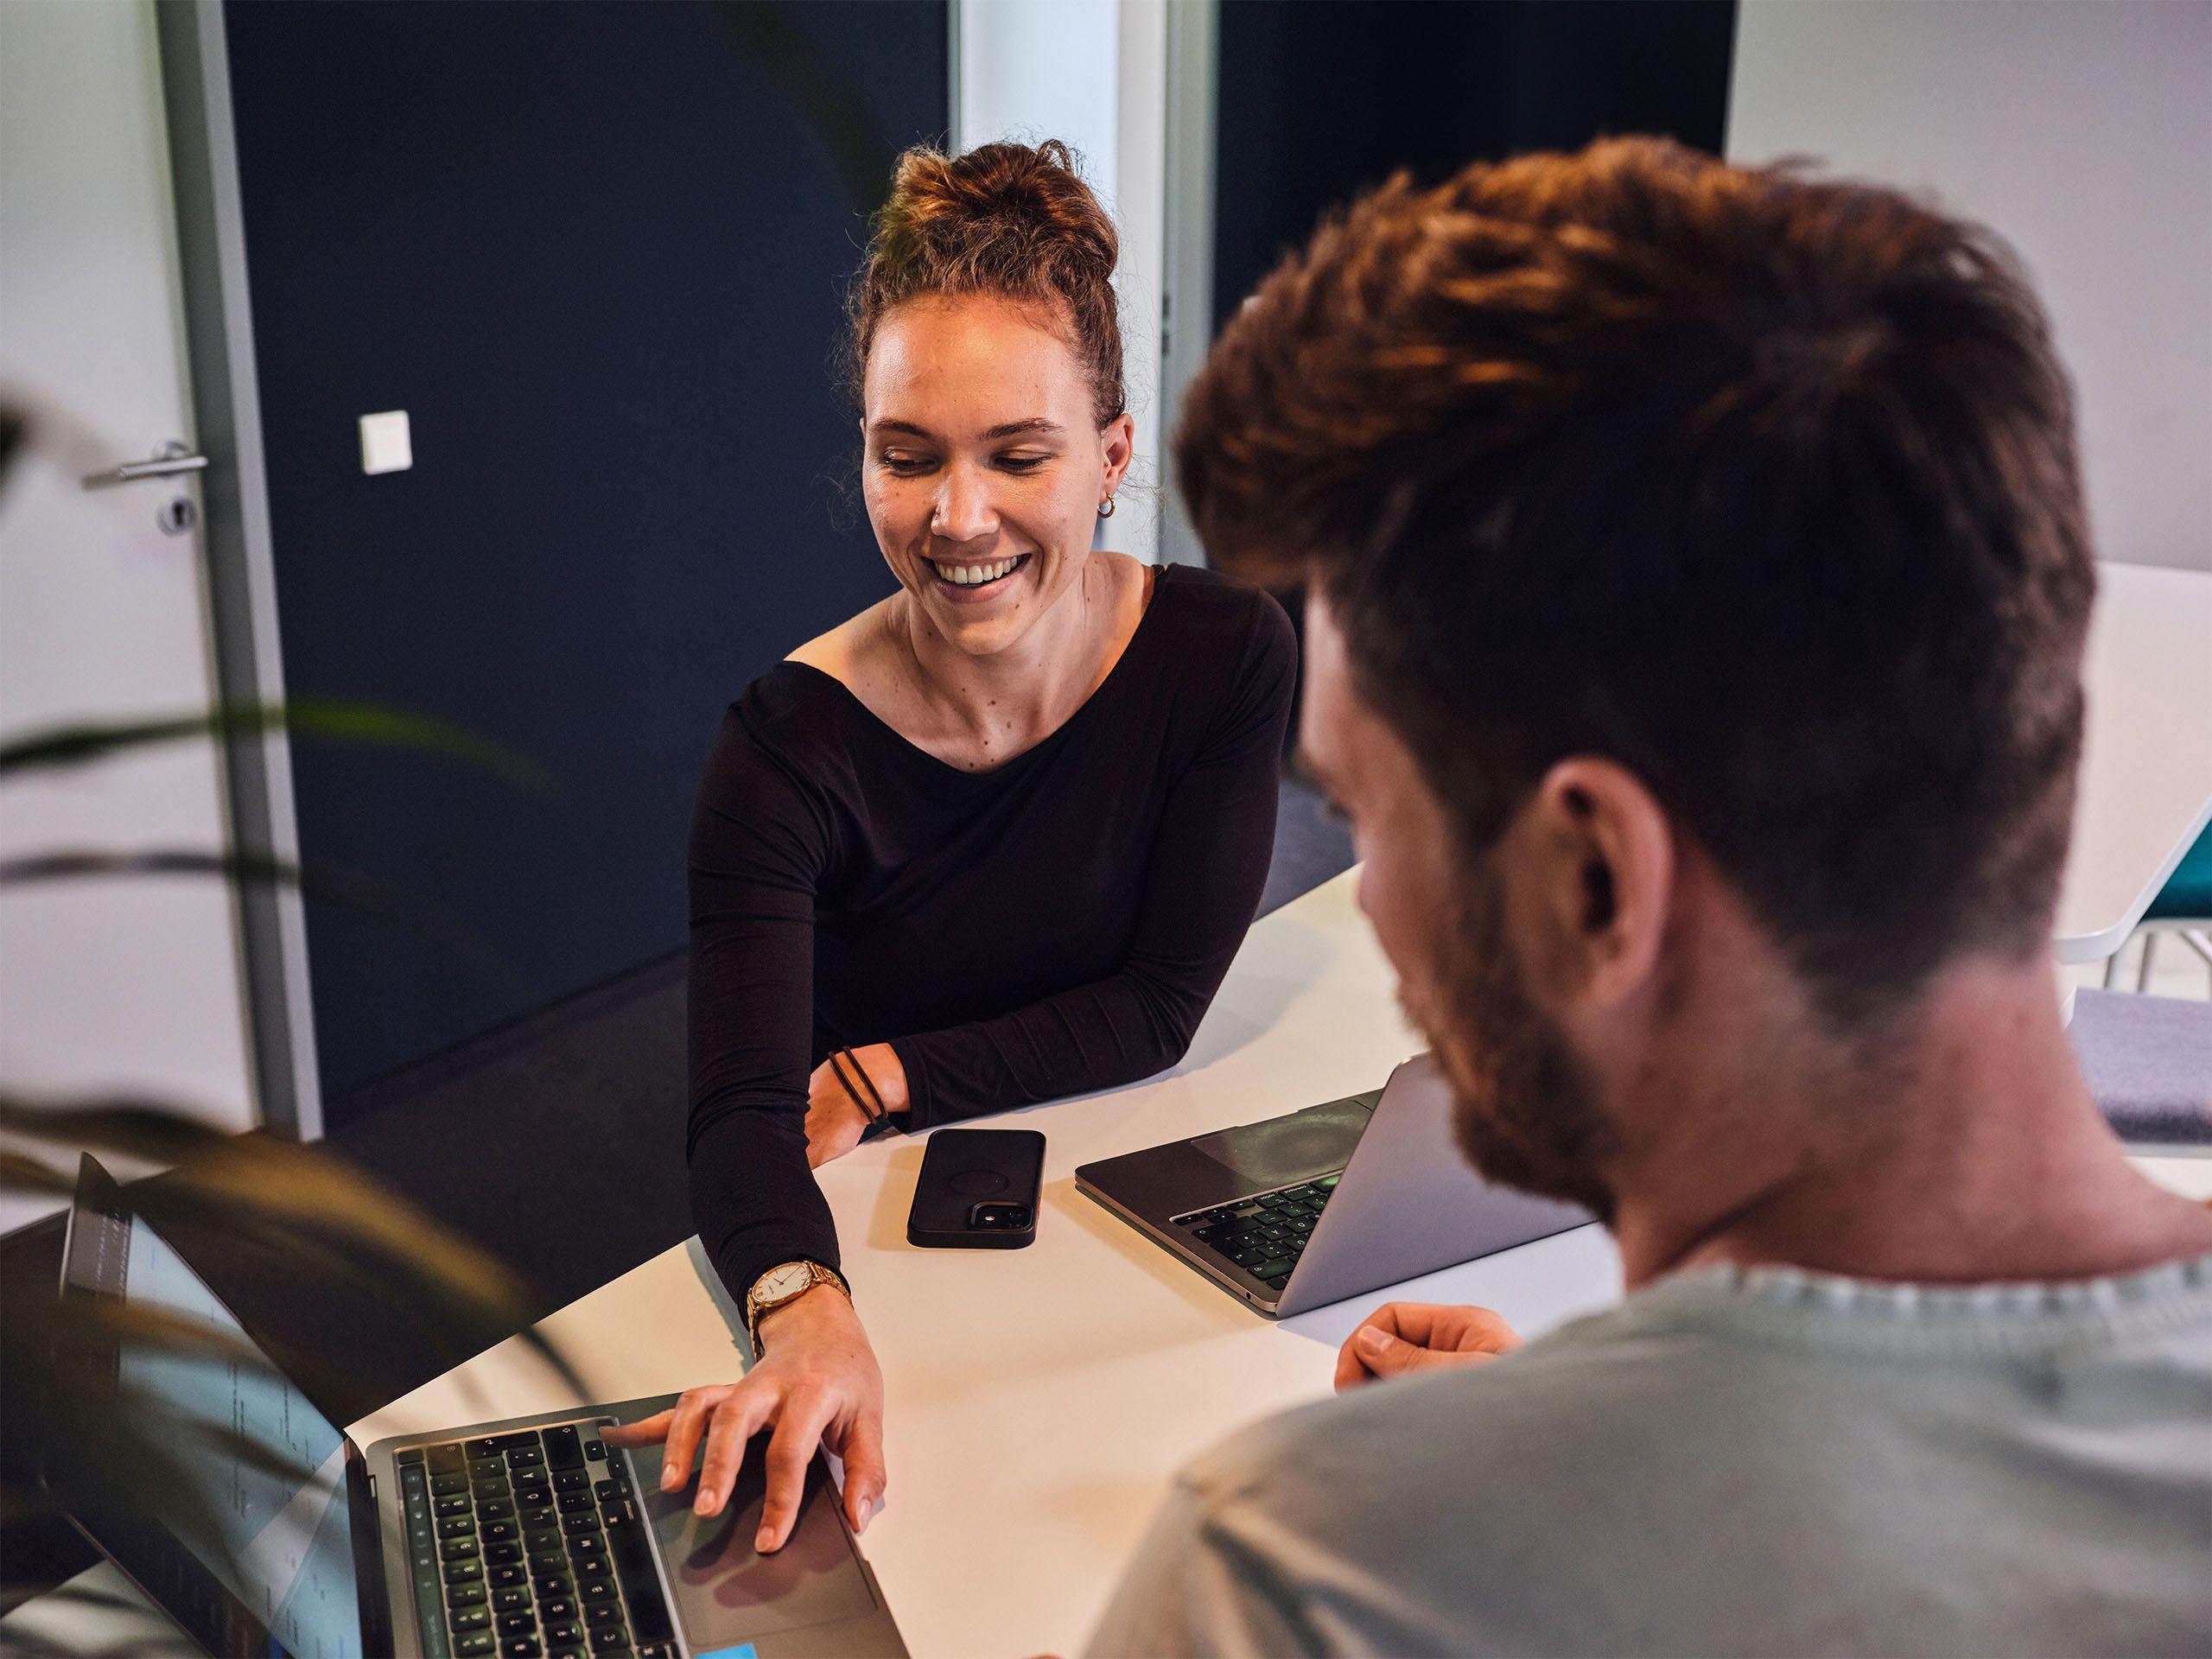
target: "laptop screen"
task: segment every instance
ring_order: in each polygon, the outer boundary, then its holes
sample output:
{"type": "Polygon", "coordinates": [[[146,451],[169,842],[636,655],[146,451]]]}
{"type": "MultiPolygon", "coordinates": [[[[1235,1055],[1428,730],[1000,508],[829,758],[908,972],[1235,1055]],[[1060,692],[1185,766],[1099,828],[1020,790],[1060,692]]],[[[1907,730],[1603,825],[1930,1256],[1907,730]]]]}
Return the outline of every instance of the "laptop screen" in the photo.
{"type": "Polygon", "coordinates": [[[233,1337],[253,1357],[194,1354],[124,1334],[113,1351],[117,1406],[158,1425],[215,1535],[189,1535],[150,1519],[156,1503],[130,1504],[126,1495],[77,1517],[106,1553],[188,1631],[213,1651],[285,1653],[301,1659],[360,1659],[362,1646],[342,1435],[276,1368],[201,1278],[146,1221],[132,1214],[112,1180],[88,1158],[71,1220],[64,1272],[65,1295],[105,1295],[181,1316],[233,1337]]]}

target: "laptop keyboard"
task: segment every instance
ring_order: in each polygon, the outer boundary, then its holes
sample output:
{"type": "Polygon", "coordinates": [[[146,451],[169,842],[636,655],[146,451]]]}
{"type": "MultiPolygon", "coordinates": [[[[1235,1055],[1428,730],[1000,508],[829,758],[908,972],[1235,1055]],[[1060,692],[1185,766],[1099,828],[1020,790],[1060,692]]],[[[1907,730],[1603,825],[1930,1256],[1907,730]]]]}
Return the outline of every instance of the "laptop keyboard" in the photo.
{"type": "Polygon", "coordinates": [[[1341,1175],[1341,1170],[1300,1185],[1265,1192],[1173,1219],[1197,1240],[1279,1293],[1285,1286],[1341,1175]]]}
{"type": "Polygon", "coordinates": [[[400,1450],[397,1455],[414,1597],[425,1659],[676,1659],[678,1649],[645,1529],[625,1469],[600,1440],[589,1421],[400,1450]]]}

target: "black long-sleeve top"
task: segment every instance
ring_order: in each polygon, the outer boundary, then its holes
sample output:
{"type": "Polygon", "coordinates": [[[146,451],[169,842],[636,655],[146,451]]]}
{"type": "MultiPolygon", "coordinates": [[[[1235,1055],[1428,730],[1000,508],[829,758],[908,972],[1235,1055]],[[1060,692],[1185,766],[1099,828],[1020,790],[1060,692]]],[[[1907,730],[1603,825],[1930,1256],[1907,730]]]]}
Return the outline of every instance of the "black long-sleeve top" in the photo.
{"type": "Polygon", "coordinates": [[[698,794],[690,846],[690,1177],[695,1224],[726,1286],[739,1298],[768,1267],[801,1257],[838,1265],[834,1224],[805,1160],[804,1118],[810,1072],[834,1049],[890,1040],[905,1066],[913,1129],[1142,1078],[1181,1058],[1255,912],[1271,856],[1281,752],[1295,673],[1295,639],[1279,604],[1198,568],[1164,566],[1144,616],[1107,679],[1056,732],[995,771],[969,773],[912,746],[827,673],[785,661],[752,683],[727,713],[698,794]]]}

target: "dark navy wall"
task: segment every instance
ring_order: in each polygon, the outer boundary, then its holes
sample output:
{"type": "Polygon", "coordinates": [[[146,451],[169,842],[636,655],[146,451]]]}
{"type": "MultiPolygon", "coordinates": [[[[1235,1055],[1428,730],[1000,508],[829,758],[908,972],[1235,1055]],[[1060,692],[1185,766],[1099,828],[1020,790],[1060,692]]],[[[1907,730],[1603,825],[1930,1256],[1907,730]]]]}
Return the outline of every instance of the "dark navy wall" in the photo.
{"type": "Polygon", "coordinates": [[[1577,148],[1601,134],[1662,133],[1717,154],[1723,143],[1734,24],[1734,0],[1224,0],[1220,10],[1215,316],[1217,327],[1289,247],[1305,240],[1324,209],[1407,167],[1423,182],[1435,182],[1467,162],[1535,150],[1577,148]]]}
{"type": "Polygon", "coordinates": [[[946,122],[946,16],[941,3],[367,4],[233,3],[226,11],[288,690],[377,699],[445,716],[542,759],[558,774],[558,793],[542,798],[442,760],[302,741],[294,747],[302,858],[405,892],[494,945],[522,976],[500,990],[451,950],[382,920],[311,901],[308,942],[324,1091],[336,1121],[353,1085],[683,944],[685,830],[698,769],[726,702],[784,652],[888,590],[863,514],[836,499],[857,454],[855,420],[831,379],[842,289],[896,149],[942,136],[946,122]],[[412,416],[414,469],[368,478],[359,467],[357,417],[397,408],[412,416]]]}

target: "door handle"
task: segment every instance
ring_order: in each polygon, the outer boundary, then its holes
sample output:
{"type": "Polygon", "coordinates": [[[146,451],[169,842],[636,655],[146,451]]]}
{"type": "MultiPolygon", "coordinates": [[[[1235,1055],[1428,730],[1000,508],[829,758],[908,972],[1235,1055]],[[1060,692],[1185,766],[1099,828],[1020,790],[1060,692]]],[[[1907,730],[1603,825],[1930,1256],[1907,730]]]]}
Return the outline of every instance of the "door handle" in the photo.
{"type": "Polygon", "coordinates": [[[207,456],[190,453],[183,443],[172,441],[162,445],[154,456],[147,460],[121,464],[111,470],[86,475],[81,481],[86,490],[100,489],[151,478],[158,478],[202,471],[209,465],[207,456]]]}

